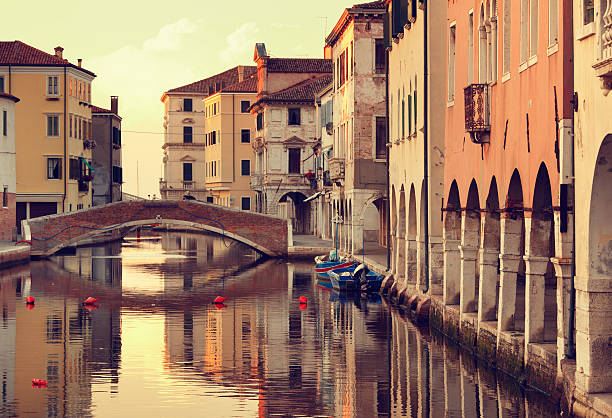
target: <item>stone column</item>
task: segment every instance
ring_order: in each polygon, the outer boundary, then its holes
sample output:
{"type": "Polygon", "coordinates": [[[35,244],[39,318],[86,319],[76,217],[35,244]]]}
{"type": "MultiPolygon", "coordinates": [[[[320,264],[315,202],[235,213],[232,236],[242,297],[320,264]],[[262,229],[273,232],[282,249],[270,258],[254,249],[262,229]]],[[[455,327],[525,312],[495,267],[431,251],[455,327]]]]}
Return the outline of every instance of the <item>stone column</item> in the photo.
{"type": "Polygon", "coordinates": [[[499,254],[500,264],[500,286],[499,295],[498,318],[498,341],[500,331],[509,331],[514,330],[514,321],[516,306],[516,298],[517,274],[521,256],[513,254],[503,254],[499,254]]]}
{"type": "Polygon", "coordinates": [[[400,265],[401,267],[400,259],[401,255],[400,250],[400,238],[397,232],[396,232],[395,236],[392,236],[392,240],[394,241],[394,258],[393,256],[394,261],[393,272],[395,276],[395,281],[398,282],[400,274],[400,265]]]}
{"type": "Polygon", "coordinates": [[[419,235],[416,240],[416,257],[415,276],[414,281],[418,289],[421,290],[424,284],[425,266],[425,236],[419,235]]]}
{"type": "Polygon", "coordinates": [[[557,344],[557,354],[558,370],[561,370],[561,361],[565,358],[568,353],[568,336],[571,331],[569,319],[570,309],[571,286],[572,270],[572,262],[571,258],[551,258],[557,279],[557,344]]]}
{"type": "Polygon", "coordinates": [[[497,23],[497,19],[495,15],[491,17],[491,26],[492,48],[491,59],[492,77],[491,82],[494,83],[497,81],[497,23]]]}
{"type": "Polygon", "coordinates": [[[461,268],[460,291],[460,313],[466,313],[473,312],[477,309],[476,300],[476,291],[475,287],[476,273],[476,257],[478,250],[475,248],[468,247],[461,245],[459,248],[461,255],[461,268]]]}
{"type": "Polygon", "coordinates": [[[460,301],[460,266],[461,266],[459,250],[459,241],[457,240],[444,239],[443,244],[444,257],[443,298],[444,305],[457,305],[460,301]]]}
{"type": "Polygon", "coordinates": [[[417,244],[416,237],[412,235],[407,235],[405,242],[405,261],[406,259],[405,270],[406,284],[416,284],[417,262],[417,244]]]}
{"type": "Polygon", "coordinates": [[[351,245],[352,243],[351,253],[354,255],[362,254],[364,247],[363,235],[364,233],[364,224],[363,219],[354,219],[352,223],[352,240],[351,245]]]}
{"type": "Polygon", "coordinates": [[[530,343],[535,343],[544,341],[544,323],[545,301],[545,275],[549,258],[545,257],[529,256],[524,256],[526,268],[526,290],[525,305],[526,309],[525,332],[525,342],[526,346],[530,343]]]}
{"type": "Polygon", "coordinates": [[[430,249],[429,254],[430,268],[429,272],[430,286],[430,292],[437,295],[442,295],[442,289],[444,274],[444,252],[441,237],[434,237],[430,236],[430,249]]]}
{"type": "Polygon", "coordinates": [[[497,269],[499,257],[499,252],[495,250],[488,250],[481,247],[479,254],[480,275],[478,305],[478,317],[479,323],[482,321],[495,321],[497,312],[496,312],[497,274],[497,269]]]}

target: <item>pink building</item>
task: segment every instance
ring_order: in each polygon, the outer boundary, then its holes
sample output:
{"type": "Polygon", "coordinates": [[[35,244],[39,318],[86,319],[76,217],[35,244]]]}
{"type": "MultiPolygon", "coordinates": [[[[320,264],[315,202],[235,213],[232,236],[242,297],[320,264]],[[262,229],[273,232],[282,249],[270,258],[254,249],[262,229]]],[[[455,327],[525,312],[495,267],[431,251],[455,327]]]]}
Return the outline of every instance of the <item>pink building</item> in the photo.
{"type": "Polygon", "coordinates": [[[568,354],[569,304],[571,269],[571,197],[569,163],[562,156],[572,140],[572,76],[571,1],[505,0],[466,1],[448,2],[448,54],[444,184],[444,295],[446,329],[458,330],[458,335],[477,336],[463,343],[480,348],[486,345],[496,347],[497,365],[516,375],[524,373],[548,390],[555,381],[558,363],[568,354]],[[506,361],[525,358],[524,365],[506,361]]]}

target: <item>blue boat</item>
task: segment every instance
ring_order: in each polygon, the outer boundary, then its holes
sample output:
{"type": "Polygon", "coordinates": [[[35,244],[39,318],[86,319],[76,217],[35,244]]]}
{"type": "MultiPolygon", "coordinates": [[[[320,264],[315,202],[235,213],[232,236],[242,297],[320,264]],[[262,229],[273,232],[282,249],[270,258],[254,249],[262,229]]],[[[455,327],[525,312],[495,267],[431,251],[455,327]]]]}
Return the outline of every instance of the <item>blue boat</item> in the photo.
{"type": "Polygon", "coordinates": [[[315,264],[316,262],[315,270],[317,274],[317,278],[321,279],[325,279],[329,280],[329,271],[343,271],[349,269],[353,269],[357,266],[357,262],[340,258],[337,257],[337,253],[331,250],[329,256],[319,256],[315,257],[315,264]]]}
{"type": "Polygon", "coordinates": [[[354,268],[348,268],[340,271],[336,270],[329,271],[329,276],[333,289],[340,291],[362,291],[368,293],[378,292],[383,281],[383,277],[375,272],[369,271],[365,265],[361,264],[354,268]]]}

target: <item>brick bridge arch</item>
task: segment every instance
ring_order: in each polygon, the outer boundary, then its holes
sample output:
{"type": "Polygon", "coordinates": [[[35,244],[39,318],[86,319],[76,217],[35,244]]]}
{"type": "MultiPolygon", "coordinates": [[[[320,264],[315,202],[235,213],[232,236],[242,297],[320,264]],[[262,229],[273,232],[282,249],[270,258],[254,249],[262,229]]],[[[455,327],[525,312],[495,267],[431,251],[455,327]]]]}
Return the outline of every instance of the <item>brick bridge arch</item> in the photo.
{"type": "Polygon", "coordinates": [[[287,220],[267,215],[228,208],[212,204],[192,201],[158,201],[140,200],[134,201],[118,202],[62,214],[45,216],[22,221],[25,239],[31,242],[31,255],[41,257],[48,257],[63,248],[73,246],[78,242],[102,233],[130,228],[135,226],[154,224],[191,227],[213,232],[243,243],[266,255],[273,257],[285,257],[292,242],[291,228],[287,220]]]}

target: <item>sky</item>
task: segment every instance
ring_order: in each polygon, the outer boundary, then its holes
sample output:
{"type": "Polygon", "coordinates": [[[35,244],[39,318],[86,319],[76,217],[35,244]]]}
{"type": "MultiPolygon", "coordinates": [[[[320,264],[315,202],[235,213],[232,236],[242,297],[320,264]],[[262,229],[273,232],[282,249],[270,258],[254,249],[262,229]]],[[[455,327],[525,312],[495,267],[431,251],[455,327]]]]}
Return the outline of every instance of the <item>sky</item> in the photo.
{"type": "Polygon", "coordinates": [[[222,1],[200,0],[150,1],[134,0],[108,0],[98,3],[81,0],[62,0],[54,3],[38,0],[2,3],[3,20],[0,31],[2,41],[19,40],[49,53],[58,45],[64,48],[63,57],[76,64],[78,58],[83,58],[83,66],[97,75],[92,87],[93,105],[110,109],[110,95],[119,95],[119,113],[122,118],[122,145],[124,192],[159,197],[159,179],[162,175],[163,105],[159,99],[164,91],[208,77],[237,65],[252,65],[255,42],[265,42],[268,54],[274,57],[301,57],[322,58],[324,39],[340,17],[344,8],[363,1],[315,0],[300,2],[293,0],[244,0],[222,1]]]}

